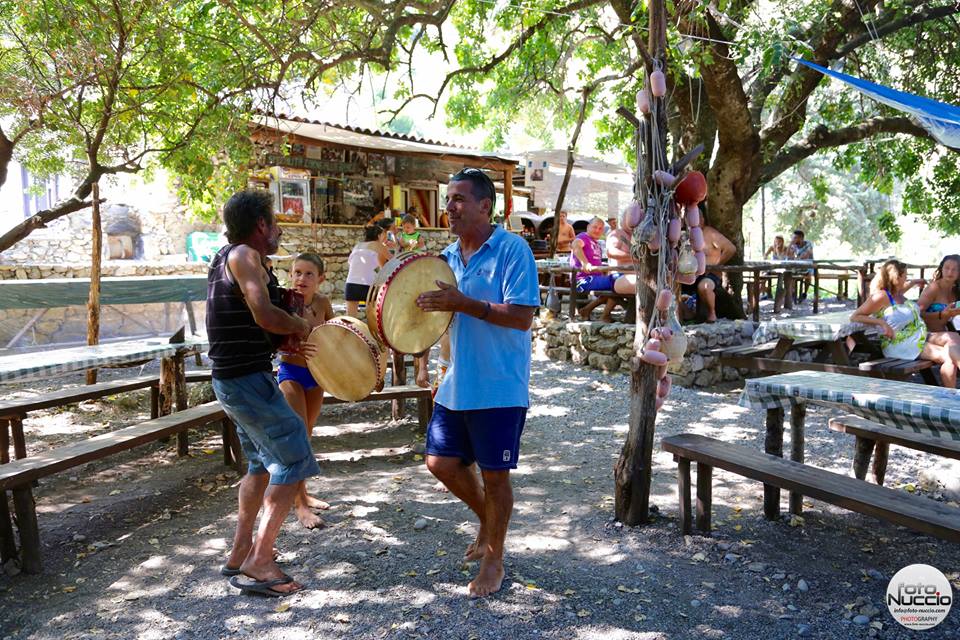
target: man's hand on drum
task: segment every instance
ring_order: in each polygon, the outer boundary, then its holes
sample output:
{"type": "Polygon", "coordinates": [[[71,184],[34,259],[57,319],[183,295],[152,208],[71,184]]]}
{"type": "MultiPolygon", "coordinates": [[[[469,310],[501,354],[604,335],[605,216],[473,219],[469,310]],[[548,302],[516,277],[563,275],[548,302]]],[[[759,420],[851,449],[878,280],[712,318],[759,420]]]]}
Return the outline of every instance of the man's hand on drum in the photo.
{"type": "Polygon", "coordinates": [[[416,304],[424,311],[444,311],[461,312],[466,310],[469,298],[462,294],[456,286],[438,280],[434,282],[440,288],[437,290],[424,292],[417,297],[416,304]]]}

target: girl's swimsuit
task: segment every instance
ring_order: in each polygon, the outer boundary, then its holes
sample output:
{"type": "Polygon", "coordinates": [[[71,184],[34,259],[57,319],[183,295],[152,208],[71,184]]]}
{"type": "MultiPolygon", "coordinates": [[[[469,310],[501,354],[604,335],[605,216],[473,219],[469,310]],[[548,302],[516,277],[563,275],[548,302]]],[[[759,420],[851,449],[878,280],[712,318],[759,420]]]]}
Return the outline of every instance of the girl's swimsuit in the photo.
{"type": "Polygon", "coordinates": [[[306,391],[319,386],[310,372],[308,368],[290,363],[281,361],[278,368],[277,380],[278,384],[288,380],[298,383],[306,391]]]}
{"type": "Polygon", "coordinates": [[[941,312],[945,310],[949,306],[943,303],[931,303],[927,308],[927,312],[941,312]]]}
{"type": "Polygon", "coordinates": [[[882,351],[885,357],[913,360],[919,356],[926,342],[927,332],[926,324],[922,319],[919,308],[913,300],[906,300],[902,303],[896,303],[890,292],[885,289],[890,305],[875,315],[887,322],[895,332],[894,338],[881,337],[882,351]]]}

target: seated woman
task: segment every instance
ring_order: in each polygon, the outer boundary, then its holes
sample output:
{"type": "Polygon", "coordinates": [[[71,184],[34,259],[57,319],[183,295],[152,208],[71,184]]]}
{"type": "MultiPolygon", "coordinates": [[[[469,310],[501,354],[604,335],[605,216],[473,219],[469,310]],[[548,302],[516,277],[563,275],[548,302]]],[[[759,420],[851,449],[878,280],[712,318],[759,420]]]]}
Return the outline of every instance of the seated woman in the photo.
{"type": "Polygon", "coordinates": [[[904,299],[904,293],[913,286],[925,282],[921,280],[907,281],[906,265],[898,260],[887,260],[878,270],[870,286],[870,294],[863,304],[850,316],[852,321],[879,327],[882,331],[881,344],[884,356],[910,360],[918,357],[940,364],[941,381],[945,387],[956,388],[958,366],[960,366],[960,341],[954,340],[949,332],[928,333],[917,303],[904,299]]]}
{"type": "Polygon", "coordinates": [[[955,306],[960,296],[960,256],[952,254],[944,257],[941,261],[930,284],[924,289],[918,301],[924,321],[931,332],[957,331],[951,321],[960,314],[960,309],[955,306]]]}

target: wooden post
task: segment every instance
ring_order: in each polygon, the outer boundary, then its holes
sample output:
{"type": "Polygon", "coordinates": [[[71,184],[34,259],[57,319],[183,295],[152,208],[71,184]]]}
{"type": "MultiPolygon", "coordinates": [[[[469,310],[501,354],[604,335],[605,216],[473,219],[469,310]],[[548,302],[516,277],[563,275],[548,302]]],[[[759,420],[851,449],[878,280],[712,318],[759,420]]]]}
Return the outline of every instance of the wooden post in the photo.
{"type": "Polygon", "coordinates": [[[513,211],[512,200],[512,188],[513,166],[509,165],[503,169],[504,179],[504,228],[508,228],[508,220],[513,211]]]}
{"type": "MultiPolygon", "coordinates": [[[[95,181],[92,185],[92,246],[90,280],[90,285],[88,303],[87,345],[95,345],[99,343],[100,316],[100,294],[102,251],[102,232],[100,212],[99,184],[95,181]]],[[[86,381],[88,385],[95,384],[97,380],[97,369],[91,369],[86,372],[86,381]]]]}
{"type": "Polygon", "coordinates": [[[854,476],[861,480],[865,480],[870,461],[875,445],[875,441],[871,439],[856,436],[855,450],[853,462],[853,468],[854,476]]]}
{"type": "MultiPolygon", "coordinates": [[[[783,432],[784,410],[780,407],[774,407],[767,410],[765,443],[764,444],[765,452],[782,458],[783,448],[783,432]]],[[[780,488],[764,484],[764,514],[766,519],[771,520],[778,519],[780,512],[780,488]]]]}
{"type": "Polygon", "coordinates": [[[876,484],[882,486],[884,482],[885,474],[888,460],[889,450],[889,442],[878,441],[876,445],[874,458],[873,473],[876,484]]]}
{"type": "MultiPolygon", "coordinates": [[[[793,403],[791,406],[791,417],[790,421],[791,429],[791,460],[801,463],[804,463],[805,429],[805,421],[806,405],[802,403],[793,403]]],[[[802,503],[803,497],[799,492],[792,491],[789,495],[789,513],[796,515],[802,515],[802,503]]]]}
{"type": "Polygon", "coordinates": [[[691,533],[691,507],[690,474],[690,461],[686,459],[678,459],[678,483],[680,526],[682,535],[687,535],[691,533]]]}
{"type": "Polygon", "coordinates": [[[159,416],[169,415],[172,411],[176,374],[175,364],[172,357],[161,358],[161,366],[159,388],[159,403],[158,412],[159,416]]]}
{"type": "MultiPolygon", "coordinates": [[[[392,350],[393,372],[392,377],[393,385],[398,386],[406,385],[406,366],[405,355],[392,350]]],[[[401,398],[392,401],[392,420],[400,420],[405,414],[405,400],[401,398]]]]}
{"type": "Polygon", "coordinates": [[[754,270],[753,273],[754,278],[753,287],[753,291],[754,305],[752,311],[752,317],[754,322],[758,324],[760,320],[760,298],[762,289],[761,282],[761,270],[754,270]]]}
{"type": "Polygon", "coordinates": [[[12,489],[14,505],[20,537],[22,571],[28,574],[39,574],[42,569],[39,533],[34,500],[29,483],[12,489]]]}
{"type": "Polygon", "coordinates": [[[0,490],[0,562],[5,563],[9,560],[15,558],[17,552],[16,545],[8,503],[7,490],[0,490]]]}
{"type": "Polygon", "coordinates": [[[705,535],[710,535],[711,527],[712,493],[712,466],[699,462],[697,464],[697,491],[696,514],[696,527],[705,535]]]}
{"type": "Polygon", "coordinates": [[[819,270],[815,265],[814,270],[814,286],[813,309],[813,313],[817,314],[819,310],[819,301],[820,281],[819,270]]]}
{"type": "MultiPolygon", "coordinates": [[[[187,393],[185,375],[184,354],[178,353],[172,358],[174,369],[174,399],[177,412],[187,409],[187,393]]],[[[189,455],[189,435],[187,429],[177,432],[178,456],[184,457],[189,455]]]]}
{"type": "MultiPolygon", "coordinates": [[[[615,485],[615,512],[618,519],[625,524],[635,526],[648,523],[654,433],[657,413],[656,404],[657,371],[654,366],[644,363],[636,356],[631,358],[630,405],[629,430],[614,470],[615,485]]],[[[668,130],[665,100],[661,97],[654,97],[651,112],[647,117],[656,118],[657,141],[652,140],[654,126],[640,126],[644,134],[646,154],[636,162],[643,162],[645,175],[652,176],[654,167],[668,167],[666,134],[668,130]]],[[[666,35],[667,23],[665,0],[651,0],[649,7],[650,12],[648,45],[651,55],[666,69],[666,35]]],[[[647,274],[656,272],[649,264],[656,259],[648,256],[648,260],[642,265],[637,290],[637,323],[634,342],[635,355],[641,352],[644,335],[653,313],[654,294],[645,295],[646,304],[641,308],[641,295],[646,293],[647,274]]],[[[641,202],[645,201],[645,188],[641,185],[641,202]]]]}

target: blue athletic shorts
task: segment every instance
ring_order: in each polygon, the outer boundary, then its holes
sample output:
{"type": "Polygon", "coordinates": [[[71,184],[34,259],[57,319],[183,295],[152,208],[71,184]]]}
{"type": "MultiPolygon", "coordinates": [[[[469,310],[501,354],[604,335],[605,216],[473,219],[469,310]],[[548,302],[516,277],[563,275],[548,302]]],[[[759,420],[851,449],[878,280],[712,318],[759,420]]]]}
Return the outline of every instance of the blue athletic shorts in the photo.
{"type": "Polygon", "coordinates": [[[288,380],[298,383],[305,391],[318,387],[318,385],[307,367],[305,367],[281,361],[278,368],[277,380],[278,384],[288,380]]]}
{"type": "Polygon", "coordinates": [[[212,385],[216,396],[228,416],[234,423],[244,454],[248,461],[248,473],[253,475],[270,473],[270,484],[284,485],[296,483],[309,477],[319,474],[319,467],[313,455],[303,421],[287,402],[279,388],[277,381],[270,372],[258,372],[235,378],[225,379],[213,378],[212,385]]]}
{"type": "Polygon", "coordinates": [[[426,451],[428,455],[460,458],[467,465],[477,462],[480,468],[486,470],[504,470],[517,468],[520,439],[524,427],[526,407],[511,407],[455,411],[435,403],[431,420],[427,428],[426,451]]]}
{"type": "Polygon", "coordinates": [[[613,290],[616,277],[611,274],[599,274],[595,275],[576,277],[576,288],[578,292],[582,292],[602,290],[613,290]]]}

